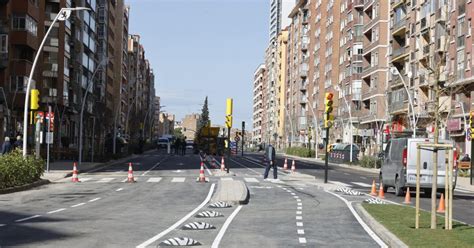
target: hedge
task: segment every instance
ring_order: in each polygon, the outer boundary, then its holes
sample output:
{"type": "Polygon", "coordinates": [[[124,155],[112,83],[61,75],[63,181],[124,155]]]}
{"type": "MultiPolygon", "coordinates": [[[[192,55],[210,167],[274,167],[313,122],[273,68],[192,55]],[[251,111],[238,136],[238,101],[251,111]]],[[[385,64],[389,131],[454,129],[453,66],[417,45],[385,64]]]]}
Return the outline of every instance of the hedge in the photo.
{"type": "Polygon", "coordinates": [[[314,150],[308,151],[310,149],[303,147],[290,147],[286,149],[286,154],[291,155],[302,157],[313,157],[315,156],[315,152],[314,150]]]}
{"type": "Polygon", "coordinates": [[[361,156],[363,157],[359,160],[359,164],[361,167],[370,168],[374,168],[375,165],[375,168],[380,168],[381,166],[381,160],[376,157],[370,156],[361,156]]]}
{"type": "Polygon", "coordinates": [[[32,183],[39,180],[42,175],[44,171],[44,160],[37,159],[32,156],[28,156],[24,159],[20,150],[15,150],[10,153],[2,156],[0,156],[0,189],[3,189],[27,184],[32,183]]]}

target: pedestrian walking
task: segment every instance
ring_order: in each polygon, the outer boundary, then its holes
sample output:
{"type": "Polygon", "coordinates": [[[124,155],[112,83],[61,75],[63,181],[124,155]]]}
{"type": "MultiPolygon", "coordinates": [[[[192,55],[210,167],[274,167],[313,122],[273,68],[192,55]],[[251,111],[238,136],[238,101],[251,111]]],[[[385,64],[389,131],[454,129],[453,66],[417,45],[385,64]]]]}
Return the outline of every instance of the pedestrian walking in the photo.
{"type": "Polygon", "coordinates": [[[22,149],[23,145],[22,137],[21,136],[17,136],[15,143],[14,141],[13,149],[22,149]]]}
{"type": "Polygon", "coordinates": [[[10,142],[10,138],[9,137],[5,137],[5,140],[1,148],[1,154],[4,155],[8,153],[12,150],[12,146],[10,142]]]}
{"type": "Polygon", "coordinates": [[[186,153],[186,144],[187,146],[186,142],[186,139],[184,138],[182,139],[181,148],[181,154],[183,157],[186,153]]]}
{"type": "Polygon", "coordinates": [[[268,145],[266,150],[265,151],[265,155],[267,159],[267,163],[265,169],[264,176],[264,180],[267,179],[270,169],[271,167],[273,170],[273,176],[276,181],[278,176],[277,171],[277,167],[275,161],[276,153],[274,148],[271,144],[269,145],[268,145]]]}
{"type": "Polygon", "coordinates": [[[181,140],[179,138],[175,138],[177,139],[174,142],[174,151],[175,155],[179,155],[179,152],[181,144],[181,140]]]}

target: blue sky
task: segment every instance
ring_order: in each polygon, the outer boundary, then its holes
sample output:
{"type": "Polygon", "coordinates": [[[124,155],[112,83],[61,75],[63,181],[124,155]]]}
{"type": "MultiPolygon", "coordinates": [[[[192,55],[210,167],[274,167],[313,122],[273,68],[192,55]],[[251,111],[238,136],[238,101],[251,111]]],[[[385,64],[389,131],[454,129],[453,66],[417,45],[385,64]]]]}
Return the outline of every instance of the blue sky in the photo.
{"type": "Polygon", "coordinates": [[[175,114],[179,121],[186,113],[200,113],[205,96],[209,97],[210,115],[213,125],[224,124],[226,98],[231,96],[234,100],[234,127],[241,127],[241,121],[245,120],[247,130],[251,129],[253,86],[253,74],[258,65],[264,61],[264,53],[268,40],[268,26],[269,4],[268,0],[125,0],[131,6],[130,21],[130,33],[141,35],[141,40],[145,47],[146,56],[150,61],[156,75],[155,86],[157,94],[161,98],[167,112],[175,114]]]}

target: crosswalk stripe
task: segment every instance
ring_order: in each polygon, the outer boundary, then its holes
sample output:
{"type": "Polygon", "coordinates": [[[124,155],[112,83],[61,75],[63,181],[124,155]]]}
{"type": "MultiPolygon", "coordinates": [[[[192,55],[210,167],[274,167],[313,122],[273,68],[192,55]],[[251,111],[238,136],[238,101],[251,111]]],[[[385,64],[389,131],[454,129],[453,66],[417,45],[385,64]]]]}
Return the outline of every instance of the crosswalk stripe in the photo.
{"type": "Polygon", "coordinates": [[[352,182],[353,184],[363,187],[371,187],[371,185],[369,184],[364,183],[360,182],[352,182]]]}
{"type": "Polygon", "coordinates": [[[93,179],[91,178],[80,178],[80,181],[83,182],[89,181],[93,179]]]}
{"type": "Polygon", "coordinates": [[[221,178],[221,181],[233,181],[233,178],[227,177],[225,178],[221,178]]]}
{"type": "Polygon", "coordinates": [[[344,183],[337,181],[328,181],[331,183],[345,187],[352,187],[352,185],[344,183]]]}
{"type": "Polygon", "coordinates": [[[151,178],[150,178],[146,181],[149,182],[155,182],[156,183],[161,181],[163,179],[160,177],[153,177],[151,178]]]}
{"type": "Polygon", "coordinates": [[[103,178],[100,180],[96,182],[101,183],[107,183],[112,181],[113,180],[115,179],[113,178],[103,178]]]}
{"type": "Polygon", "coordinates": [[[258,183],[259,181],[255,178],[244,178],[245,181],[251,183],[258,183]]]}
{"type": "Polygon", "coordinates": [[[172,179],[171,182],[184,182],[186,178],[182,177],[176,177],[172,179]]]}

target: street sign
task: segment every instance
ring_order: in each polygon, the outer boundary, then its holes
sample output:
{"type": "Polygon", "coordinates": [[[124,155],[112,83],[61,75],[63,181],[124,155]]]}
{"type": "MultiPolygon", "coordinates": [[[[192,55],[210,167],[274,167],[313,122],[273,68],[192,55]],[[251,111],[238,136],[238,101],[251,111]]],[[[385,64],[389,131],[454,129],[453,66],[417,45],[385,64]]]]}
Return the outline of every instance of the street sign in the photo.
{"type": "Polygon", "coordinates": [[[53,132],[54,130],[54,121],[55,117],[54,116],[54,112],[47,112],[46,115],[46,120],[49,121],[49,130],[47,131],[53,132]]]}
{"type": "Polygon", "coordinates": [[[54,133],[52,132],[47,132],[46,135],[46,144],[53,144],[54,142],[54,133]]]}
{"type": "Polygon", "coordinates": [[[241,141],[240,140],[240,136],[237,136],[233,139],[237,142],[241,141]]]}

